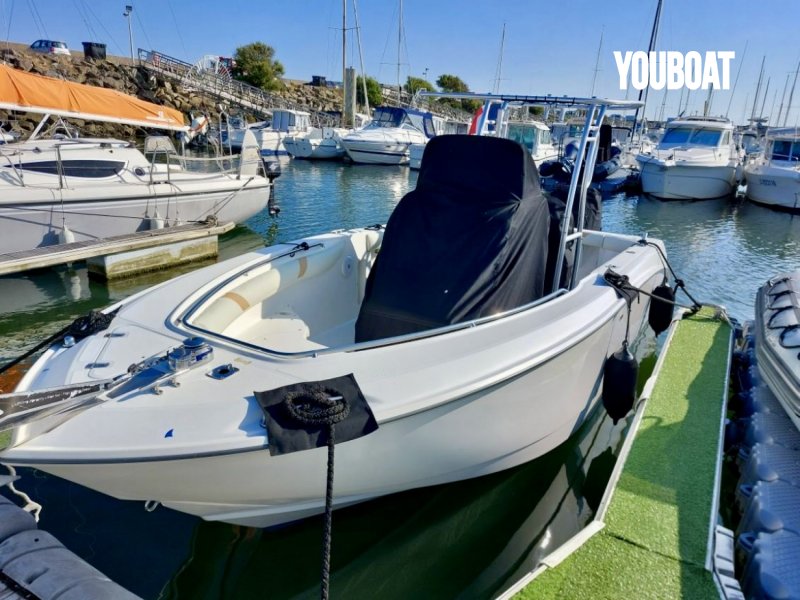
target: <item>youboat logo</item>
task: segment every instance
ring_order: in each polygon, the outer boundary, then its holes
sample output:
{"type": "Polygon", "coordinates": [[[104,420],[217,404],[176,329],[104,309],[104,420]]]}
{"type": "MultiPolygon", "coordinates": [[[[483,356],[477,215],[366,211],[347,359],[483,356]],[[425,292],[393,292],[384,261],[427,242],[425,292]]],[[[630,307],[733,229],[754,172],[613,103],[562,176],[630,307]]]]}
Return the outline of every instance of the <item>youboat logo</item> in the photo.
{"type": "Polygon", "coordinates": [[[628,52],[613,51],[619,75],[620,90],[628,90],[629,83],[635,90],[641,90],[647,87],[656,90],[664,89],[673,90],[684,88],[691,90],[712,88],[726,90],[730,88],[730,65],[735,56],[735,51],[706,51],[704,57],[700,52],[692,51],[685,53],[674,51],[646,52],[642,51],[628,52]]]}

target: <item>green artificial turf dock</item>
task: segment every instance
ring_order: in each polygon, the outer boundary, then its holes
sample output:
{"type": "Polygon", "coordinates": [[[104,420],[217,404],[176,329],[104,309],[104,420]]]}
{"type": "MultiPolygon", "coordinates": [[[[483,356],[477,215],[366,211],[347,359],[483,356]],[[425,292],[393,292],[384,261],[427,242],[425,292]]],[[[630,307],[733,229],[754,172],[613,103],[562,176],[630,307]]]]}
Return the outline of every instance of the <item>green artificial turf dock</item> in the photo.
{"type": "Polygon", "coordinates": [[[606,526],[560,564],[543,572],[515,597],[524,599],[555,598],[563,599],[676,598],[698,599],[719,597],[710,572],[705,570],[706,552],[714,491],[717,454],[731,330],[728,324],[714,317],[714,309],[703,309],[699,314],[684,319],[677,325],[604,520],[606,526]]]}

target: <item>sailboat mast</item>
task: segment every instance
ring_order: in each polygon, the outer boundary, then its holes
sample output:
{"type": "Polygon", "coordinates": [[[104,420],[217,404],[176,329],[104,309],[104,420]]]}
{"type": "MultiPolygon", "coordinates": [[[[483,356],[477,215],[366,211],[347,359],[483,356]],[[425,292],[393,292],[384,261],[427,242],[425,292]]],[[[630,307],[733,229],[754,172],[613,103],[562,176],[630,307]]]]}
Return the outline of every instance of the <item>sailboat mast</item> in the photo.
{"type": "Polygon", "coordinates": [[[785,85],[782,93],[782,97],[777,117],[775,121],[775,125],[778,126],[780,123],[780,118],[782,114],[786,92],[788,88],[788,83],[791,73],[788,73],[786,77],[785,85]]]}
{"type": "Polygon", "coordinates": [[[759,113],[759,119],[763,118],[763,114],[766,100],[768,93],[770,85],[771,77],[768,77],[768,78],[761,106],[759,113]]]}
{"type": "Polygon", "coordinates": [[[599,69],[599,65],[602,47],[603,45],[604,29],[604,25],[601,30],[601,34],[600,41],[597,54],[595,67],[593,76],[591,89],[590,93],[590,97],[594,97],[594,93],[597,76],[599,69]]]}
{"type": "Polygon", "coordinates": [[[725,117],[727,118],[729,114],[732,102],[736,89],[744,60],[747,52],[749,41],[746,41],[744,49],[739,65],[733,87],[730,94],[729,103],[726,110],[725,117]]]}
{"type": "MultiPolygon", "coordinates": [[[[654,51],[657,39],[658,30],[662,8],[663,0],[658,0],[657,8],[655,16],[648,49],[648,53],[654,51]]],[[[648,86],[643,90],[639,91],[638,99],[641,103],[644,95],[644,106],[642,106],[642,118],[645,119],[645,115],[647,99],[647,91],[650,87],[648,86]]],[[[637,108],[634,117],[634,126],[633,131],[635,132],[637,128],[639,112],[639,108],[637,108]]]]}
{"type": "Polygon", "coordinates": [[[505,37],[506,23],[504,22],[501,36],[501,40],[499,56],[494,85],[493,93],[497,94],[499,93],[499,89],[501,77],[503,56],[504,52],[504,41],[505,37]]]}
{"type": "Polygon", "coordinates": [[[353,13],[355,22],[356,36],[358,46],[360,66],[361,70],[362,86],[366,111],[369,116],[370,113],[369,102],[366,78],[366,74],[364,66],[363,52],[361,43],[360,28],[357,7],[357,0],[353,0],[353,13]]]}
{"type": "Polygon", "coordinates": [[[777,86],[774,91],[773,98],[773,100],[770,112],[768,116],[767,124],[768,124],[774,114],[774,110],[777,98],[777,86]]]}
{"type": "Polygon", "coordinates": [[[788,101],[786,112],[784,116],[784,121],[783,126],[785,127],[787,124],[789,113],[791,111],[793,96],[797,82],[798,77],[798,73],[800,73],[800,60],[794,73],[795,75],[793,84],[788,101]]]}
{"type": "Polygon", "coordinates": [[[759,95],[763,77],[764,72],[765,56],[762,59],[762,63],[759,78],[757,84],[754,101],[751,113],[750,121],[752,122],[755,118],[755,116],[758,104],[759,95]]]}
{"type": "Polygon", "coordinates": [[[346,64],[346,33],[347,29],[346,26],[347,22],[346,18],[347,8],[347,0],[342,0],[342,81],[343,97],[342,114],[344,117],[346,110],[347,99],[346,79],[347,81],[346,64]]]}
{"type": "Polygon", "coordinates": [[[397,65],[397,75],[398,97],[398,105],[400,105],[401,91],[401,81],[400,77],[401,57],[403,22],[403,1],[399,0],[399,8],[398,31],[397,65]]]}

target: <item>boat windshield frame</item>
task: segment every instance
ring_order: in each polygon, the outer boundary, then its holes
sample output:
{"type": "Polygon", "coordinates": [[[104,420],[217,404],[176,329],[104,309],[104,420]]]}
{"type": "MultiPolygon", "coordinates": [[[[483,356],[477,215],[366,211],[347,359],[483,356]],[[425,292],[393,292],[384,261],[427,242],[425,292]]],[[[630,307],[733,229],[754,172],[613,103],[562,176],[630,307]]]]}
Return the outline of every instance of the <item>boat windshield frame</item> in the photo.
{"type": "Polygon", "coordinates": [[[662,137],[659,143],[659,147],[665,149],[673,148],[681,146],[716,148],[720,147],[725,137],[724,134],[726,130],[716,128],[691,125],[681,125],[668,128],[662,137]],[[685,138],[677,137],[685,133],[685,138]],[[675,137],[679,139],[670,139],[675,137]]]}
{"type": "Polygon", "coordinates": [[[400,128],[411,129],[424,133],[429,139],[436,135],[434,126],[432,113],[397,107],[382,106],[374,109],[372,121],[364,129],[400,128]]]}
{"type": "Polygon", "coordinates": [[[774,161],[797,164],[800,165],[800,138],[791,138],[782,137],[770,139],[768,154],[769,161],[774,161]],[[781,148],[781,152],[776,155],[776,145],[779,144],[788,144],[788,148],[781,148]]]}

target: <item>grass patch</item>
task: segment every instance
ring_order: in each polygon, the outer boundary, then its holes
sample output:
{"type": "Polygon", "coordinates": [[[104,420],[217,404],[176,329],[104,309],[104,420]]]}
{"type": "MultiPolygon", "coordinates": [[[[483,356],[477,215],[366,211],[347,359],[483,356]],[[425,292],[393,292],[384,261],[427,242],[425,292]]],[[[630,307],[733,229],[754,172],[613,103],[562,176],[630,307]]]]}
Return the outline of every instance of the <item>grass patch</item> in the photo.
{"type": "Polygon", "coordinates": [[[676,330],[605,519],[606,527],[555,569],[546,571],[519,594],[518,598],[712,598],[716,593],[710,574],[703,569],[714,489],[714,479],[730,329],[728,325],[714,318],[714,310],[705,309],[699,313],[682,321],[676,330]]]}

